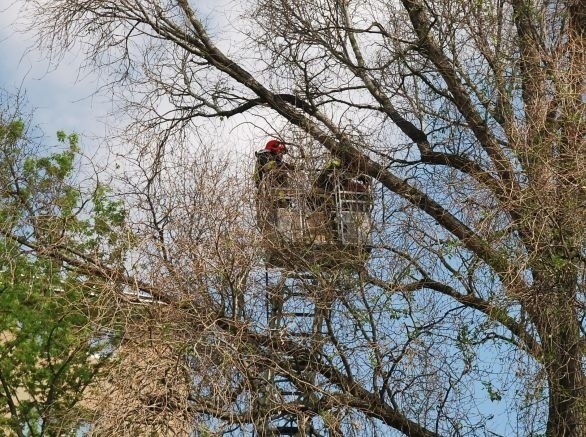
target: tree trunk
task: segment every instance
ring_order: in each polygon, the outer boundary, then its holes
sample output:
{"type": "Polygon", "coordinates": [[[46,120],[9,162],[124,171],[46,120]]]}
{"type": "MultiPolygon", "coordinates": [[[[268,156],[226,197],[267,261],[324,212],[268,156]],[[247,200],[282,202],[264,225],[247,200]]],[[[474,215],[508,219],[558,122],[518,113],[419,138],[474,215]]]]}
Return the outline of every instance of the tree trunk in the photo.
{"type": "Polygon", "coordinates": [[[543,357],[542,361],[548,380],[549,414],[547,426],[547,436],[586,436],[586,377],[582,368],[582,363],[584,347],[575,306],[576,272],[572,267],[553,275],[551,268],[544,280],[539,280],[539,275],[536,275],[535,291],[533,304],[534,318],[543,346],[543,357]]]}

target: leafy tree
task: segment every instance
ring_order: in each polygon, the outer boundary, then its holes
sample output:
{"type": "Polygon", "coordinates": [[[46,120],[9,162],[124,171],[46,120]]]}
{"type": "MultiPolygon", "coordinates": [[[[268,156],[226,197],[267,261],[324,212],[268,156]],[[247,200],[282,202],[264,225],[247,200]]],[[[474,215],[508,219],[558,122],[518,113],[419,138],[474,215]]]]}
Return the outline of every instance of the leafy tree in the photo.
{"type": "Polygon", "coordinates": [[[51,0],[27,0],[42,45],[67,51],[76,40],[84,43],[89,59],[114,73],[136,127],[164,131],[163,141],[142,144],[142,156],[152,157],[154,171],[136,197],[144,199],[152,218],[144,234],[153,236],[147,271],[157,272],[151,283],[176,311],[172,312],[177,338],[177,357],[186,349],[195,382],[187,411],[205,423],[227,430],[234,424],[249,424],[268,412],[259,407],[259,381],[272,370],[284,373],[301,390],[310,388],[315,394],[302,407],[282,401],[272,411],[291,409],[344,434],[393,429],[410,436],[492,433],[491,408],[504,401],[511,414],[505,434],[576,436],[586,433],[586,377],[584,373],[584,214],[586,203],[584,81],[586,25],[582,2],[573,0],[447,1],[259,0],[250,2],[242,19],[233,22],[242,39],[225,48],[220,31],[208,32],[197,2],[186,0],[51,0]],[[326,331],[318,349],[285,332],[277,340],[256,324],[261,316],[259,282],[248,268],[255,256],[234,234],[243,221],[235,218],[222,228],[212,224],[197,234],[197,221],[217,212],[204,207],[179,225],[183,208],[166,208],[185,198],[178,190],[168,200],[153,188],[170,174],[177,143],[170,140],[213,117],[258,120],[259,129],[269,125],[296,146],[290,150],[302,156],[304,147],[319,147],[380,183],[378,238],[367,272],[337,282],[325,274],[312,301],[334,289],[336,298],[323,305],[326,331]],[[237,295],[245,295],[248,308],[236,315],[237,295]],[[204,242],[214,243],[202,259],[195,256],[204,242]]]}
{"type": "Polygon", "coordinates": [[[89,255],[107,240],[111,230],[123,224],[124,216],[120,208],[108,200],[99,189],[93,197],[94,213],[89,217],[81,213],[82,193],[72,185],[76,157],[79,151],[77,135],[58,132],[57,137],[63,150],[46,156],[36,153],[27,134],[27,124],[15,114],[9,112],[10,97],[4,96],[4,106],[0,122],[0,312],[0,434],[9,436],[73,435],[85,416],[84,391],[105,366],[116,340],[106,336],[96,314],[99,302],[95,295],[104,288],[107,281],[81,274],[69,265],[66,258],[59,256],[61,246],[66,244],[69,252],[82,251],[89,255]]]}

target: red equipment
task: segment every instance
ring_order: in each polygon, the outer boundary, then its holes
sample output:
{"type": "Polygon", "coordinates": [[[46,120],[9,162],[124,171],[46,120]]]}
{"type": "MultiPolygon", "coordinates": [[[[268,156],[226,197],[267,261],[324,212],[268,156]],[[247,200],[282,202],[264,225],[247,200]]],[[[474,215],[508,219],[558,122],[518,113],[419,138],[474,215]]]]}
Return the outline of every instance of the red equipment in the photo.
{"type": "Polygon", "coordinates": [[[269,140],[265,146],[265,150],[275,153],[283,153],[283,154],[287,153],[287,149],[284,143],[281,142],[277,140],[269,140]]]}

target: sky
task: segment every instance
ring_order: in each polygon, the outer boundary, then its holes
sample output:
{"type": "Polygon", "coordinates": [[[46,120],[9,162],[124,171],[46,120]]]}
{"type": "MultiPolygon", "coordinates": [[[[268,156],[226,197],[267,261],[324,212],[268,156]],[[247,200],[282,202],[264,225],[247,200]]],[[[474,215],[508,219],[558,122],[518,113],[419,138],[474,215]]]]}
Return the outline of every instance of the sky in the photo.
{"type": "MultiPolygon", "coordinates": [[[[68,54],[57,66],[51,66],[47,56],[34,48],[34,35],[18,30],[23,28],[21,8],[23,0],[0,0],[0,88],[10,92],[24,92],[29,106],[26,110],[34,110],[34,121],[41,129],[48,140],[53,140],[57,130],[79,133],[82,139],[82,148],[91,151],[99,148],[100,139],[107,135],[114,121],[109,115],[112,109],[112,104],[108,95],[95,93],[99,84],[97,74],[90,71],[80,71],[82,59],[75,53],[68,54]]],[[[206,18],[206,22],[216,29],[226,25],[226,15],[234,15],[236,2],[232,0],[199,0],[196,5],[206,18]]],[[[251,152],[246,149],[245,154],[251,152]]]]}
{"type": "Polygon", "coordinates": [[[0,0],[0,87],[9,92],[24,91],[29,107],[25,109],[34,110],[34,120],[48,138],[55,138],[55,132],[61,130],[81,133],[87,139],[102,135],[106,132],[105,118],[109,111],[110,106],[105,98],[94,95],[96,78],[93,74],[79,75],[79,60],[73,54],[67,56],[57,68],[52,68],[44,55],[37,50],[31,49],[34,40],[30,34],[19,32],[17,22],[19,18],[20,1],[0,0]]]}

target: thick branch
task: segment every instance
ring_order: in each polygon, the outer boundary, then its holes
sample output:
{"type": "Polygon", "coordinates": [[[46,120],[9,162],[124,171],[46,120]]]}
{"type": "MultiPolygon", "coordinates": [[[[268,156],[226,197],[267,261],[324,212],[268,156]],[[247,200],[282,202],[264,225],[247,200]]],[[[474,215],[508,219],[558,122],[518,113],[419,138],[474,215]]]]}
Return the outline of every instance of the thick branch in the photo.
{"type": "Polygon", "coordinates": [[[540,62],[541,58],[539,44],[535,39],[537,35],[537,31],[532,24],[530,18],[531,12],[531,4],[525,0],[513,0],[511,3],[513,7],[515,23],[517,28],[517,35],[519,39],[519,46],[521,50],[520,57],[520,66],[522,74],[522,93],[524,103],[527,109],[538,103],[542,94],[543,73],[543,69],[540,62]]]}
{"type": "MultiPolygon", "coordinates": [[[[208,117],[230,117],[235,115],[244,113],[249,110],[257,106],[261,106],[265,103],[259,98],[253,99],[239,106],[229,110],[222,111],[218,111],[212,114],[197,113],[197,116],[208,117]]],[[[281,99],[285,102],[304,111],[309,114],[315,113],[316,109],[302,99],[291,94],[276,94],[275,97],[281,99]]]]}
{"type": "MultiPolygon", "coordinates": [[[[402,286],[402,289],[409,290],[413,290],[430,289],[450,297],[469,308],[472,308],[481,312],[491,319],[499,323],[506,328],[523,342],[524,349],[528,352],[538,361],[543,359],[541,346],[535,338],[526,330],[524,326],[508,315],[506,311],[496,306],[485,300],[471,294],[461,294],[452,287],[427,277],[416,282],[402,286]]],[[[388,284],[372,277],[368,281],[375,285],[388,288],[388,284]]]]}
{"type": "Polygon", "coordinates": [[[468,123],[473,133],[490,157],[505,185],[509,189],[518,191],[519,188],[509,161],[496,140],[491,134],[487,124],[476,110],[469,96],[462,85],[452,63],[432,39],[430,31],[432,24],[425,16],[422,5],[413,0],[403,0],[402,2],[408,12],[414,30],[420,41],[421,47],[437,68],[448,87],[453,97],[453,101],[468,123]]]}
{"type": "MultiPolygon", "coordinates": [[[[5,394],[5,398],[10,412],[11,417],[16,421],[19,416],[18,411],[14,402],[12,391],[10,385],[1,372],[0,373],[0,382],[3,388],[5,394]]],[[[16,426],[16,433],[19,437],[23,437],[26,435],[16,426]]]]}
{"type": "MultiPolygon", "coordinates": [[[[255,349],[268,347],[277,356],[277,365],[282,369],[287,372],[293,381],[298,379],[297,370],[302,369],[318,372],[342,389],[346,396],[344,396],[345,405],[358,409],[368,416],[379,420],[411,437],[439,437],[436,433],[430,431],[415,422],[410,420],[404,415],[381,400],[379,396],[370,392],[360,385],[352,378],[347,376],[331,365],[312,359],[315,355],[313,351],[296,343],[282,338],[272,339],[264,335],[248,331],[245,338],[248,344],[255,349]],[[295,357],[294,359],[279,357],[295,357]]],[[[226,320],[220,320],[217,325],[222,329],[232,332],[239,329],[226,320]]]]}
{"type": "Polygon", "coordinates": [[[39,256],[45,256],[64,263],[69,266],[84,274],[101,278],[120,284],[125,284],[136,290],[147,294],[153,299],[162,302],[169,303],[174,300],[163,292],[135,278],[129,276],[116,269],[111,268],[103,265],[99,260],[95,260],[72,249],[58,245],[54,245],[49,247],[42,247],[34,243],[23,237],[14,235],[3,230],[0,230],[0,235],[31,249],[39,256]],[[67,251],[75,256],[66,255],[67,251]]]}
{"type": "Polygon", "coordinates": [[[425,132],[401,115],[394,106],[390,98],[382,92],[383,88],[379,82],[368,73],[363,56],[353,30],[345,7],[343,7],[345,24],[353,52],[357,60],[356,66],[346,62],[346,64],[357,77],[361,79],[370,93],[381,106],[382,110],[395,124],[406,135],[418,146],[422,162],[432,164],[449,166],[471,176],[478,182],[491,190],[501,200],[508,199],[509,193],[504,190],[502,185],[477,163],[461,156],[436,152],[431,149],[429,141],[425,132]]]}

